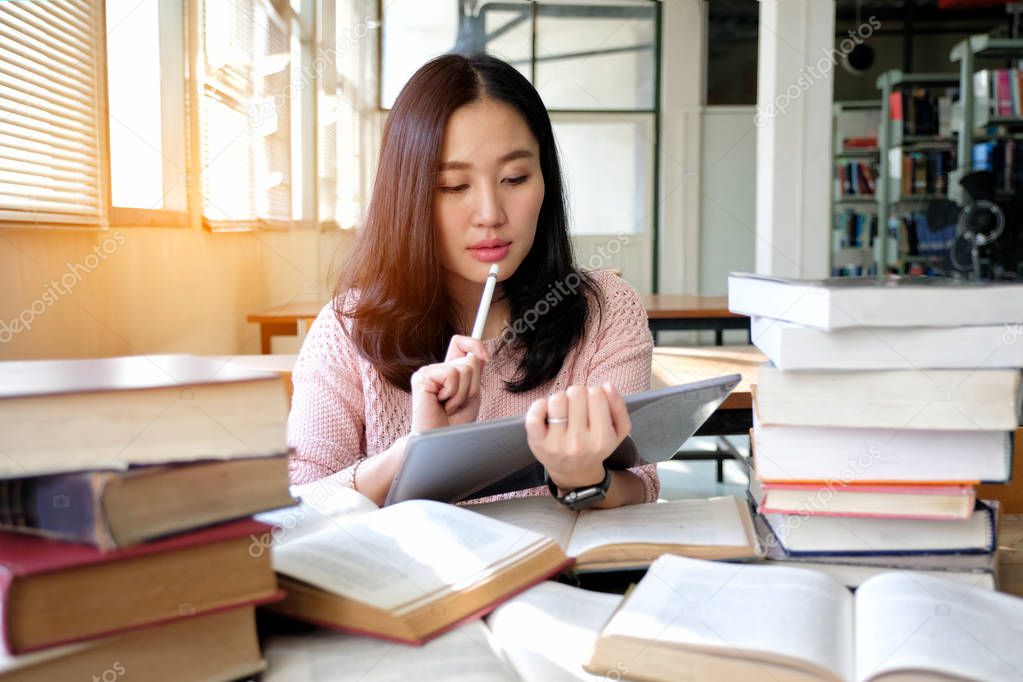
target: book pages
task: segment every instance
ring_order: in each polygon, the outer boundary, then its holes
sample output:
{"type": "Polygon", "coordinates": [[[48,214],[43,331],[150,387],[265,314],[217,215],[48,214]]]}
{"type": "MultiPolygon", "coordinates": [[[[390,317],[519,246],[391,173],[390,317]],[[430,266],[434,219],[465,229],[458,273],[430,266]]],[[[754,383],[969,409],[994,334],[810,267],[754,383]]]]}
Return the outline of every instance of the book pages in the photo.
{"type": "MultiPolygon", "coordinates": [[[[547,580],[502,605],[486,618],[493,635],[494,645],[526,680],[543,680],[547,682],[569,682],[579,680],[604,680],[608,678],[586,672],[582,667],[592,656],[594,643],[600,631],[622,599],[619,595],[589,591],[547,580]]],[[[628,671],[620,670],[620,674],[625,677],[628,671]]]]}
{"type": "Polygon", "coordinates": [[[470,505],[465,508],[518,527],[539,533],[552,539],[560,545],[563,550],[567,550],[578,513],[559,504],[552,498],[544,496],[528,496],[475,505],[470,505]]]}
{"type": "Polygon", "coordinates": [[[735,497],[717,497],[708,499],[689,499],[666,502],[633,505],[611,509],[580,511],[567,552],[571,556],[579,556],[588,550],[603,546],[633,543],[696,546],[719,546],[740,547],[749,546],[754,540],[748,536],[735,497]]]}
{"type": "Polygon", "coordinates": [[[265,682],[293,682],[297,680],[315,680],[319,682],[354,682],[370,680],[377,682],[406,682],[410,680],[445,680],[453,682],[511,682],[521,679],[512,667],[491,649],[489,631],[481,621],[474,621],[442,635],[420,646],[413,646],[323,630],[301,636],[271,637],[265,645],[264,652],[268,667],[262,678],[265,682]]]}
{"type": "Polygon", "coordinates": [[[936,577],[892,572],[869,579],[857,591],[855,603],[856,680],[882,679],[886,674],[924,671],[959,678],[995,682],[1023,680],[1023,599],[936,577]]]}
{"type": "Polygon", "coordinates": [[[621,636],[730,657],[744,657],[811,669],[843,679],[850,679],[853,669],[853,602],[848,590],[827,576],[807,570],[709,562],[670,555],[658,558],[602,632],[601,637],[621,636]]]}
{"type": "Polygon", "coordinates": [[[274,570],[328,591],[387,610],[405,609],[436,597],[443,591],[456,590],[464,583],[478,582],[521,555],[530,552],[548,540],[539,534],[511,526],[455,506],[432,501],[414,500],[387,507],[371,513],[339,518],[316,532],[279,543],[273,551],[274,570]]]}

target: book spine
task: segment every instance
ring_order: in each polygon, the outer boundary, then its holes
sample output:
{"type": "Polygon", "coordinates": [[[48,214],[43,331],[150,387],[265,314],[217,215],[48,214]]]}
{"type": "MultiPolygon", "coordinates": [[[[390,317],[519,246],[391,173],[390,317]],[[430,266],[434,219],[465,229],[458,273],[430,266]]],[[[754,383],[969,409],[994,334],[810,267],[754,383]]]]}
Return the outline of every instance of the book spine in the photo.
{"type": "Polygon", "coordinates": [[[999,69],[997,72],[997,83],[998,115],[1004,117],[1012,117],[1012,95],[1008,69],[999,69]]]}
{"type": "Polygon", "coordinates": [[[86,473],[48,476],[25,479],[9,479],[0,481],[0,529],[43,536],[63,541],[78,542],[109,549],[115,546],[101,508],[101,495],[107,479],[103,474],[86,473]]]}

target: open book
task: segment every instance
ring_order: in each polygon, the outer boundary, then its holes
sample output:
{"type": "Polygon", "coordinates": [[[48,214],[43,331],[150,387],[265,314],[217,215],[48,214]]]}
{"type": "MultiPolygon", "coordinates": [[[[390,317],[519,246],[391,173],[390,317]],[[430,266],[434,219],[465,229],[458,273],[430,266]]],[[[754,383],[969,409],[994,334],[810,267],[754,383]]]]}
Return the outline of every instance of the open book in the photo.
{"type": "Polygon", "coordinates": [[[1023,600],[926,575],[884,574],[865,581],[854,595],[824,574],[802,569],[705,562],[668,555],[658,559],[604,627],[587,668],[596,674],[608,674],[624,661],[634,678],[644,680],[706,679],[887,681],[931,679],[1018,680],[1023,669],[1023,600]]]}
{"type": "Polygon", "coordinates": [[[735,497],[719,497],[707,499],[690,499],[659,503],[640,504],[617,508],[576,512],[560,505],[550,497],[536,496],[498,501],[467,507],[482,514],[553,538],[575,562],[576,571],[644,568],[663,553],[670,553],[705,559],[752,559],[761,554],[748,505],[735,497]]]}
{"type": "Polygon", "coordinates": [[[589,660],[597,635],[621,600],[621,596],[588,591],[549,581],[534,587],[503,604],[486,618],[462,625],[418,647],[405,647],[354,635],[321,630],[307,635],[270,637],[265,643],[264,650],[268,666],[264,682],[290,682],[297,679],[314,679],[326,682],[353,682],[372,679],[378,682],[404,682],[415,679],[455,682],[508,682],[520,680],[542,680],[546,682],[599,681],[607,678],[587,673],[582,666],[589,660]]]}
{"type": "Polygon", "coordinates": [[[381,509],[350,489],[330,490],[325,487],[308,490],[309,499],[297,508],[260,516],[278,525],[272,553],[274,567],[288,596],[272,608],[293,617],[341,630],[418,644],[469,619],[477,618],[510,597],[566,568],[571,562],[555,542],[544,535],[494,520],[455,505],[416,499],[381,509]]]}

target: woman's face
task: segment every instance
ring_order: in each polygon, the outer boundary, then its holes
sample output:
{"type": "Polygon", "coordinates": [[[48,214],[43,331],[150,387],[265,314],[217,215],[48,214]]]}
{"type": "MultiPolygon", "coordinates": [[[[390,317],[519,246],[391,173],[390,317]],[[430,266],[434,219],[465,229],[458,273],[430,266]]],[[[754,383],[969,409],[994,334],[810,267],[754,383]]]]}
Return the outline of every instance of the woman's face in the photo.
{"type": "Polygon", "coordinates": [[[446,126],[441,151],[434,206],[434,221],[437,232],[441,264],[449,287],[463,287],[470,283],[484,283],[492,263],[500,264],[499,280],[505,280],[513,274],[529,252],[535,236],[538,216],[544,196],[544,184],[539,161],[539,145],[522,116],[513,107],[495,100],[485,99],[459,108],[450,117],[446,126]]]}

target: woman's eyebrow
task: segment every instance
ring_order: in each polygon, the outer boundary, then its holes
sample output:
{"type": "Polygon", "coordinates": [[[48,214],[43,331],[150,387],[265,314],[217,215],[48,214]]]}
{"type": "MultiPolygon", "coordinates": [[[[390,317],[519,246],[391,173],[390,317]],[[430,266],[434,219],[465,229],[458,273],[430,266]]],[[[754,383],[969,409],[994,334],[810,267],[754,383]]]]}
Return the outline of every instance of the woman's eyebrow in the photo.
{"type": "MultiPolygon", "coordinates": [[[[522,158],[528,158],[534,156],[532,151],[525,149],[520,149],[508,153],[498,159],[498,163],[501,164],[514,160],[522,158]]],[[[472,163],[461,161],[449,161],[443,162],[439,165],[439,171],[452,170],[464,170],[472,167],[472,163]]]]}

